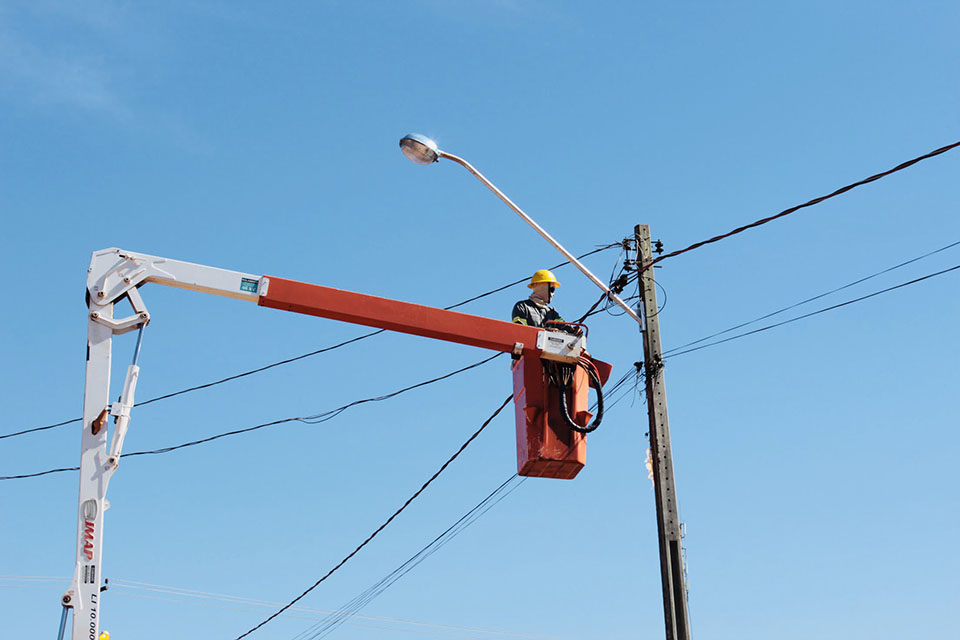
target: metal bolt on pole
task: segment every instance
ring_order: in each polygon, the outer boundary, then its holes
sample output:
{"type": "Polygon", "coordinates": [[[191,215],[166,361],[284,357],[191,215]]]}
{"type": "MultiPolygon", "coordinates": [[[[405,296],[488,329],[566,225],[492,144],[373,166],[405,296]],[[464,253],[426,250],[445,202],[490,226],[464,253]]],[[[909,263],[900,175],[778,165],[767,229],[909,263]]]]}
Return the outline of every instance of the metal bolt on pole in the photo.
{"type": "Polygon", "coordinates": [[[667,640],[689,640],[690,635],[681,529],[674,477],[660,339],[659,323],[649,225],[636,225],[637,264],[640,274],[641,308],[644,322],[643,329],[644,360],[649,426],[649,436],[655,494],[666,634],[667,640]]]}

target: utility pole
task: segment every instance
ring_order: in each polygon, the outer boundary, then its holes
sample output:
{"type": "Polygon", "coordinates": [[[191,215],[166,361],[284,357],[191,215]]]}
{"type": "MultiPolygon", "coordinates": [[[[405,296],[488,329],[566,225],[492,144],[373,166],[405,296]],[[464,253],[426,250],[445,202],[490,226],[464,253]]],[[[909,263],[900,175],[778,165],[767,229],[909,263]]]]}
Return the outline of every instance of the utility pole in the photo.
{"type": "Polygon", "coordinates": [[[649,425],[649,436],[656,507],[666,635],[667,640],[689,640],[690,636],[681,530],[674,477],[660,338],[659,323],[649,225],[636,225],[635,230],[637,265],[640,275],[641,307],[644,323],[643,330],[644,364],[649,425]]]}

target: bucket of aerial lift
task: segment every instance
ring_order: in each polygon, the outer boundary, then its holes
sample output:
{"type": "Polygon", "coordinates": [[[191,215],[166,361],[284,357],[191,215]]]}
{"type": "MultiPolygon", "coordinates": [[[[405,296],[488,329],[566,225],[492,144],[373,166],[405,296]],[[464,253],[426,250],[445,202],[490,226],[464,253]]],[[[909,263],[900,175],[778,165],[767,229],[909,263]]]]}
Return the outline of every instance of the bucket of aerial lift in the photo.
{"type": "Polygon", "coordinates": [[[572,420],[580,426],[586,426],[593,416],[588,410],[590,384],[588,376],[582,367],[574,367],[573,385],[570,390],[562,391],[550,383],[540,358],[533,356],[524,356],[513,363],[513,375],[516,416],[518,475],[563,479],[573,479],[584,466],[586,459],[586,434],[573,430],[564,419],[560,402],[560,393],[567,393],[568,406],[572,420]]]}

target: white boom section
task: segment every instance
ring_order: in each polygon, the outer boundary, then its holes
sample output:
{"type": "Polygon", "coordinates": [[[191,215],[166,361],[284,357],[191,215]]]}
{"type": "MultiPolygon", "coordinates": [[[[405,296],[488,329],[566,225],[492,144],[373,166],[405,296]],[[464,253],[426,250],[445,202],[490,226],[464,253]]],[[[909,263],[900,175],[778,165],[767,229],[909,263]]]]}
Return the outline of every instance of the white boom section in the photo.
{"type": "Polygon", "coordinates": [[[103,515],[109,504],[106,493],[110,478],[118,467],[130,416],[139,369],[135,363],[129,367],[120,401],[110,404],[110,381],[113,336],[133,331],[149,323],[150,316],[136,287],[149,282],[254,302],[266,290],[267,280],[261,276],[209,267],[111,248],[95,252],[92,257],[87,278],[88,306],[88,345],[85,380],[77,522],[76,566],[71,585],[62,598],[63,606],[73,609],[72,639],[83,640],[99,638],[100,598],[102,573],[103,515]],[[133,308],[133,315],[115,319],[115,304],[126,297],[133,308]],[[108,449],[108,422],[110,415],[116,419],[111,443],[108,449]]]}
{"type": "Polygon", "coordinates": [[[143,254],[137,254],[119,249],[113,248],[94,252],[88,274],[88,291],[93,305],[105,305],[117,300],[131,289],[145,282],[154,282],[174,287],[256,302],[265,291],[266,279],[258,275],[249,274],[143,254]]]}
{"type": "MultiPolygon", "coordinates": [[[[112,329],[91,319],[88,324],[88,345],[83,415],[77,529],[76,566],[71,586],[62,599],[63,606],[72,608],[74,612],[72,631],[74,640],[98,636],[103,514],[106,507],[105,493],[108,479],[106,464],[107,434],[105,409],[109,404],[112,329]]],[[[111,322],[113,315],[113,304],[100,305],[98,317],[111,322]]]]}

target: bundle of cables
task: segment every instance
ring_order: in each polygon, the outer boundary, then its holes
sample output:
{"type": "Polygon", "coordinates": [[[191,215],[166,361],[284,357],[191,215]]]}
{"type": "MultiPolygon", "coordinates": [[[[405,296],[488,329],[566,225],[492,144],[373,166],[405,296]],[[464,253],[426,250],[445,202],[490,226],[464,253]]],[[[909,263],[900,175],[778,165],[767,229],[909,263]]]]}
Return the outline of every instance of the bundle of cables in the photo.
{"type": "Polygon", "coordinates": [[[588,358],[581,356],[576,363],[570,364],[544,360],[544,367],[550,383],[559,390],[561,414],[566,424],[575,431],[584,434],[594,432],[602,422],[604,410],[602,384],[596,367],[592,361],[588,358]],[[570,416],[569,397],[573,392],[575,370],[577,366],[584,369],[597,393],[596,414],[592,422],[585,425],[580,425],[570,416]]]}

